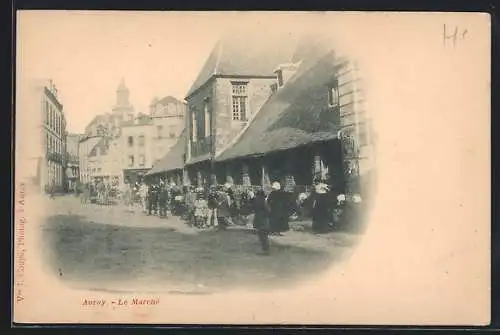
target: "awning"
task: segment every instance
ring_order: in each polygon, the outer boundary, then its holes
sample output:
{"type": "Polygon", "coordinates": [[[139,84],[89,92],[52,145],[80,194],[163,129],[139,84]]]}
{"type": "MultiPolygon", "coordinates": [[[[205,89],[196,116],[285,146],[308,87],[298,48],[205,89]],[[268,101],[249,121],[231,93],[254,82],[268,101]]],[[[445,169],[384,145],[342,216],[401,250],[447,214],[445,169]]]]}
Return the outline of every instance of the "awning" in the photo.
{"type": "Polygon", "coordinates": [[[193,157],[185,164],[187,165],[192,165],[206,161],[209,161],[211,157],[211,154],[207,153],[209,154],[204,154],[199,156],[193,157]]]}

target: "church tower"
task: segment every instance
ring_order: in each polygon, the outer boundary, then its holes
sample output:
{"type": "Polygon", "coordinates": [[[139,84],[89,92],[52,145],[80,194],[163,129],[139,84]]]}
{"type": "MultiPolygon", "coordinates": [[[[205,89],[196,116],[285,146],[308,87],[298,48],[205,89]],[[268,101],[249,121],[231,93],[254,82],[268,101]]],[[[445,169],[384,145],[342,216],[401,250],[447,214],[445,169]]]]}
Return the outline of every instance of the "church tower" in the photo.
{"type": "Polygon", "coordinates": [[[116,104],[113,108],[113,114],[118,117],[123,121],[129,120],[133,119],[134,115],[134,109],[129,100],[130,93],[127,87],[126,88],[125,80],[122,78],[116,92],[116,104]]]}
{"type": "Polygon", "coordinates": [[[119,106],[127,106],[130,104],[129,101],[129,91],[125,84],[125,81],[122,77],[122,79],[117,90],[117,100],[116,105],[119,106]]]}

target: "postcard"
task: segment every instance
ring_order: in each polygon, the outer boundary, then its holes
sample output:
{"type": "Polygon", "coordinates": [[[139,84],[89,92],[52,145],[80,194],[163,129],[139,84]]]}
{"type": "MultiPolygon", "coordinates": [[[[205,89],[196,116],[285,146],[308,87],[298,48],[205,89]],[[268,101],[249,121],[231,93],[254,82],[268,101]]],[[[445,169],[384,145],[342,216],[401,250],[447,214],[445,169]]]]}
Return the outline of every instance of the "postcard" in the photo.
{"type": "Polygon", "coordinates": [[[15,158],[13,323],[32,323],[300,325],[484,325],[490,324],[490,69],[490,16],[484,13],[284,12],[46,11],[17,11],[15,113],[16,117],[15,158]]]}

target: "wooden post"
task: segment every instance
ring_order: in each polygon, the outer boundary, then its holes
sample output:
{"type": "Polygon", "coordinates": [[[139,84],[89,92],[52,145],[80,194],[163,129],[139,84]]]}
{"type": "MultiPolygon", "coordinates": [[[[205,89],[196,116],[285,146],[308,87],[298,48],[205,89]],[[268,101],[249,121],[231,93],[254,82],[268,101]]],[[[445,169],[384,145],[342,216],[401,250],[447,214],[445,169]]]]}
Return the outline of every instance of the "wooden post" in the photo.
{"type": "Polygon", "coordinates": [[[196,183],[197,187],[202,187],[203,182],[202,177],[201,171],[197,171],[196,183]]]}

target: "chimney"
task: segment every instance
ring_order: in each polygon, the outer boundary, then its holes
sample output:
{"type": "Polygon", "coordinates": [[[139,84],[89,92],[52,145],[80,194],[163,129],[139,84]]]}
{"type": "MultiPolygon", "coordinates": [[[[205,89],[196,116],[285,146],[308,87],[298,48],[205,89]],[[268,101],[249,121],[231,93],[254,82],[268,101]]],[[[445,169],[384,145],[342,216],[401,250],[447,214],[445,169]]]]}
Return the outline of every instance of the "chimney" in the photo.
{"type": "Polygon", "coordinates": [[[299,67],[301,62],[300,61],[296,63],[288,63],[280,64],[276,70],[274,72],[277,76],[277,87],[278,89],[286,84],[286,83],[296,72],[299,67]]]}

